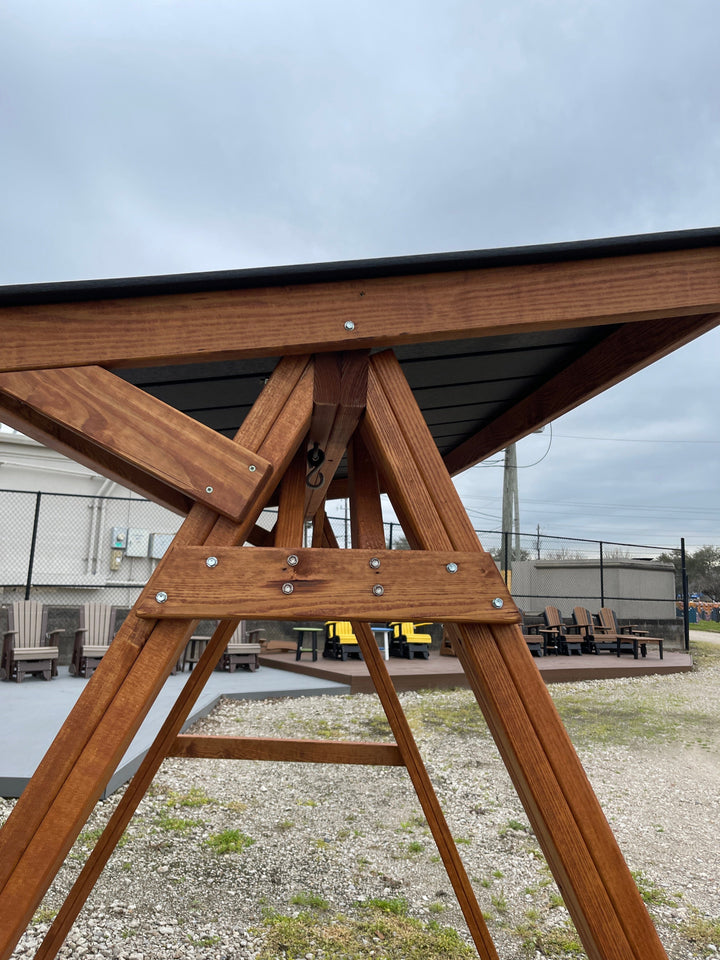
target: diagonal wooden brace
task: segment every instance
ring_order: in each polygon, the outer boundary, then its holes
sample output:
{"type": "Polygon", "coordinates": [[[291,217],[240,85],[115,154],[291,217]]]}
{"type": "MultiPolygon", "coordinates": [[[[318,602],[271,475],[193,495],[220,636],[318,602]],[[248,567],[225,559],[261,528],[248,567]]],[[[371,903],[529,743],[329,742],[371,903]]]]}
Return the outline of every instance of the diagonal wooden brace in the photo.
{"type": "MultiPolygon", "coordinates": [[[[0,959],[7,959],[109,779],[178,658],[195,625],[191,621],[143,621],[131,611],[0,833],[0,959]]],[[[239,445],[256,452],[273,465],[275,478],[281,478],[308,429],[311,414],[312,369],[304,358],[282,362],[243,424],[237,438],[239,445]]],[[[203,543],[218,546],[242,543],[250,533],[272,489],[268,484],[263,494],[247,503],[240,522],[234,522],[199,504],[194,506],[176,537],[176,543],[203,543]]]]}
{"type": "Polygon", "coordinates": [[[194,502],[202,503],[234,520],[239,520],[250,497],[257,495],[270,478],[269,464],[266,460],[98,366],[0,374],[0,408],[4,422],[96,470],[176,511],[187,513],[194,502]]]}
{"type": "MultiPolygon", "coordinates": [[[[452,627],[455,648],[528,815],[591,960],[664,960],[666,955],[635,884],[520,631],[517,626],[500,624],[471,624],[452,627]]],[[[386,352],[372,357],[368,388],[368,406],[361,434],[381,474],[411,544],[424,549],[482,550],[480,544],[395,357],[386,352]]]]}

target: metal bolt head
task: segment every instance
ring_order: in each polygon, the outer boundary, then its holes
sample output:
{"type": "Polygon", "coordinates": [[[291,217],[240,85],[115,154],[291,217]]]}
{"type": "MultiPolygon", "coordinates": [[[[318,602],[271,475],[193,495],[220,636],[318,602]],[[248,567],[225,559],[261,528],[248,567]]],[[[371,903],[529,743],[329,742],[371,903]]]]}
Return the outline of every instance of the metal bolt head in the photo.
{"type": "Polygon", "coordinates": [[[378,569],[380,566],[380,559],[374,557],[370,559],[369,564],[370,568],[374,569],[378,569]]]}
{"type": "Polygon", "coordinates": [[[219,562],[217,557],[213,556],[209,556],[205,561],[208,568],[213,568],[217,566],[219,562]]]}
{"type": "Polygon", "coordinates": [[[355,323],[351,320],[347,320],[344,324],[344,329],[347,331],[353,331],[355,328],[355,323]]]}
{"type": "Polygon", "coordinates": [[[298,566],[299,560],[298,556],[293,554],[287,557],[287,564],[292,567],[298,566]]]}
{"type": "Polygon", "coordinates": [[[451,562],[446,565],[446,571],[452,574],[456,573],[458,569],[458,565],[455,562],[451,562]]]}
{"type": "Polygon", "coordinates": [[[249,470],[249,472],[255,472],[257,468],[256,469],[256,465],[252,464],[250,464],[248,468],[249,470]]]}
{"type": "Polygon", "coordinates": [[[492,606],[497,609],[500,609],[504,607],[504,601],[501,597],[497,597],[492,600],[492,606]]]}
{"type": "Polygon", "coordinates": [[[294,587],[292,583],[286,582],[282,586],[282,593],[288,595],[294,593],[294,587]]]}
{"type": "Polygon", "coordinates": [[[384,593],[384,587],[379,584],[375,584],[372,589],[372,593],[376,596],[382,596],[384,593]]]}
{"type": "Polygon", "coordinates": [[[168,597],[167,593],[163,591],[159,591],[155,596],[156,601],[159,603],[163,603],[167,601],[168,597]]]}
{"type": "Polygon", "coordinates": [[[205,491],[207,494],[211,494],[214,492],[214,488],[212,486],[208,485],[207,487],[206,485],[205,491]]]}

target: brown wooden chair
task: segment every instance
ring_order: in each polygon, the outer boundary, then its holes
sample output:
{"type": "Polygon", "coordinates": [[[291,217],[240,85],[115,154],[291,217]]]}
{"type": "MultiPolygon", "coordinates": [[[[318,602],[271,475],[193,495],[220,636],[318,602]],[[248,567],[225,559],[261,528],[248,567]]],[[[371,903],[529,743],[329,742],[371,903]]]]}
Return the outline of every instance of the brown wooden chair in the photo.
{"type": "Polygon", "coordinates": [[[578,628],[583,638],[583,648],[586,653],[598,654],[604,650],[615,652],[617,648],[617,637],[614,632],[609,631],[602,626],[586,607],[577,606],[573,610],[572,616],[574,625],[578,628]]]}
{"type": "Polygon", "coordinates": [[[647,643],[658,644],[659,658],[663,660],[663,638],[649,636],[648,631],[642,630],[635,625],[619,625],[615,611],[611,608],[603,607],[598,614],[598,621],[602,628],[614,633],[618,637],[617,646],[618,656],[623,652],[632,652],[636,660],[640,651],[643,658],[647,656],[647,643]]]}
{"type": "Polygon", "coordinates": [[[259,666],[259,656],[265,635],[262,627],[248,630],[245,621],[241,621],[231,638],[218,664],[218,669],[232,673],[241,666],[245,667],[253,673],[259,666]]]}
{"type": "Polygon", "coordinates": [[[76,631],[73,652],[69,670],[70,675],[90,677],[106,652],[116,632],[115,623],[118,607],[102,603],[85,603],[80,608],[80,624],[76,631]]]}
{"type": "Polygon", "coordinates": [[[582,654],[583,637],[575,625],[566,625],[557,606],[546,606],[543,612],[543,617],[546,625],[543,631],[546,636],[546,650],[552,645],[557,653],[568,655],[572,653],[582,654]]]}
{"type": "Polygon", "coordinates": [[[57,666],[59,655],[57,636],[65,631],[58,629],[47,632],[48,608],[39,601],[18,601],[10,604],[8,608],[8,629],[4,632],[2,658],[0,665],[0,678],[21,682],[26,674],[42,674],[44,680],[48,680],[57,675],[57,666]]]}

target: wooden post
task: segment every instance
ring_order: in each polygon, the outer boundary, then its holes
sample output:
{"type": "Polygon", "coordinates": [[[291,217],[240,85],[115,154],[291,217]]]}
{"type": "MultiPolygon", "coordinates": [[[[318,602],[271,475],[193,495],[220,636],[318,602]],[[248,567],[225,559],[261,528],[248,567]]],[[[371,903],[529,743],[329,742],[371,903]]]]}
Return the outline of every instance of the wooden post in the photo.
{"type": "MultiPolygon", "coordinates": [[[[644,904],[548,692],[533,662],[518,626],[465,624],[452,627],[455,648],[590,958],[597,960],[663,960],[667,958],[644,904]]],[[[382,353],[372,357],[368,387],[368,405],[361,432],[380,472],[411,544],[426,549],[483,550],[399,366],[392,353],[382,353]]]]}

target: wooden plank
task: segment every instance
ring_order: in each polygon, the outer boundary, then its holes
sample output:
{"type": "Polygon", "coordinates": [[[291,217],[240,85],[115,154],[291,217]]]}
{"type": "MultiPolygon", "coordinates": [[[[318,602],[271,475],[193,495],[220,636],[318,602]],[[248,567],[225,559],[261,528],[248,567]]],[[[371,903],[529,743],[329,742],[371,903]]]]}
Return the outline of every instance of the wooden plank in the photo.
{"type": "MultiPolygon", "coordinates": [[[[322,487],[307,489],[305,509],[306,518],[314,516],[327,495],[329,485],[339,467],[352,435],[365,407],[367,384],[368,356],[366,351],[358,351],[337,357],[340,370],[340,391],[331,428],[324,447],[324,461],[321,468],[324,480],[322,487]]],[[[316,363],[316,382],[318,378],[318,367],[316,363]]]]}
{"type": "Polygon", "coordinates": [[[353,546],[357,549],[361,547],[384,551],[386,547],[380,492],[380,484],[378,474],[359,432],[356,432],[348,449],[348,469],[350,501],[351,538],[353,546]]]}
{"type": "Polygon", "coordinates": [[[41,369],[62,366],[132,366],[274,355],[281,343],[284,355],[349,350],[411,343],[693,315],[720,311],[720,249],[705,248],[578,260],[328,282],[290,284],[273,287],[4,307],[0,312],[0,370],[41,369]]]}
{"type": "Polygon", "coordinates": [[[269,477],[269,465],[265,460],[102,368],[88,367],[0,374],[0,415],[19,424],[22,431],[53,446],[56,438],[77,459],[102,473],[107,465],[115,480],[136,486],[148,477],[233,519],[238,519],[247,500],[266,483],[269,477]]]}
{"type": "Polygon", "coordinates": [[[285,739],[253,737],[199,736],[179,735],[170,749],[168,756],[175,757],[218,759],[256,760],[385,766],[403,766],[404,762],[397,746],[393,744],[300,739],[285,739]]]}
{"type": "Polygon", "coordinates": [[[504,584],[498,578],[494,560],[482,550],[475,553],[382,550],[378,551],[332,551],[292,548],[298,563],[288,563],[288,548],[213,548],[211,565],[206,547],[171,548],[164,557],[162,571],[142,593],[135,607],[138,616],[152,618],[225,618],[237,615],[252,619],[306,619],[313,620],[361,618],[371,621],[399,619],[518,623],[521,617],[504,584]],[[162,603],[157,600],[158,591],[162,591],[162,603]]]}
{"type": "Polygon", "coordinates": [[[714,314],[645,321],[626,325],[611,333],[599,344],[592,348],[486,427],[447,454],[445,460],[447,469],[454,475],[485,459],[598,394],[642,369],[718,325],[718,316],[714,314]]]}
{"type": "MultiPolygon", "coordinates": [[[[99,796],[169,674],[195,624],[184,621],[140,621],[132,610],[0,833],[0,960],[7,960],[99,796]]],[[[305,360],[279,365],[270,382],[268,394],[257,414],[248,418],[238,434],[237,442],[251,451],[259,440],[258,453],[278,468],[278,479],[306,433],[311,413],[312,379],[305,360]]],[[[235,523],[200,505],[194,507],[175,539],[181,543],[201,536],[208,545],[242,543],[253,527],[271,487],[266,487],[263,495],[248,505],[243,522],[235,523]]]]}
{"type": "Polygon", "coordinates": [[[219,624],[198,663],[192,671],[177,700],[102,832],[35,955],[35,960],[52,960],[62,945],[101,873],[110,858],[151,782],[187,719],[193,706],[220,658],[238,623],[233,620],[219,624]]]}
{"type": "MultiPolygon", "coordinates": [[[[497,960],[496,950],[454,841],[394,686],[368,624],[355,622],[353,626],[370,674],[429,825],[445,867],[479,954],[485,960],[497,960]]],[[[353,494],[350,515],[355,517],[353,540],[356,549],[371,549],[384,542],[384,533],[377,475],[368,461],[367,452],[360,438],[355,438],[350,459],[350,483],[353,494]]]]}
{"type": "MultiPolygon", "coordinates": [[[[564,896],[590,958],[604,960],[609,957],[658,958],[666,957],[651,921],[607,823],[518,628],[500,624],[452,626],[456,650],[564,896]]],[[[396,361],[386,354],[373,358],[364,433],[376,460],[391,462],[396,450],[376,452],[373,445],[383,445],[385,437],[400,435],[411,458],[392,465],[414,480],[414,486],[394,484],[403,497],[425,497],[435,505],[445,533],[442,539],[428,533],[424,521],[412,512],[414,499],[401,503],[415,539],[425,548],[481,549],[469,520],[461,509],[457,495],[396,361]],[[388,416],[393,420],[393,429],[388,433],[388,416]]]]}
{"type": "MultiPolygon", "coordinates": [[[[296,455],[285,474],[281,483],[278,516],[275,528],[274,543],[279,547],[293,548],[302,545],[304,528],[305,478],[306,463],[304,442],[298,450],[296,455]]],[[[282,554],[287,558],[287,549],[283,549],[282,554]]]]}

